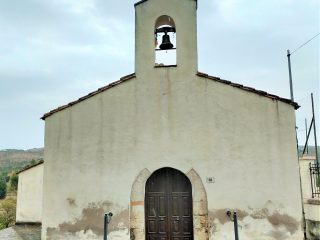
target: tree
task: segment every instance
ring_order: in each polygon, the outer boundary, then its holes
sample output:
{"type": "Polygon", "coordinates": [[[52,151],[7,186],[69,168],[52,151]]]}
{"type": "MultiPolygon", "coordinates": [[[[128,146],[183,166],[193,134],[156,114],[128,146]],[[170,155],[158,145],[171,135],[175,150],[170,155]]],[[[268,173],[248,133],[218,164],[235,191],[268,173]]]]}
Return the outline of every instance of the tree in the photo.
{"type": "Polygon", "coordinates": [[[14,174],[11,176],[10,185],[11,183],[11,190],[17,190],[18,186],[18,175],[14,174]]]}
{"type": "Polygon", "coordinates": [[[37,163],[35,159],[32,159],[30,163],[31,166],[36,164],[37,163]]]}
{"type": "Polygon", "coordinates": [[[10,199],[10,198],[1,202],[0,207],[0,230],[4,228],[7,228],[15,224],[16,208],[16,203],[14,199],[10,199]]]}
{"type": "Polygon", "coordinates": [[[6,196],[7,190],[7,186],[5,180],[0,178],[0,199],[4,199],[6,196]]]}

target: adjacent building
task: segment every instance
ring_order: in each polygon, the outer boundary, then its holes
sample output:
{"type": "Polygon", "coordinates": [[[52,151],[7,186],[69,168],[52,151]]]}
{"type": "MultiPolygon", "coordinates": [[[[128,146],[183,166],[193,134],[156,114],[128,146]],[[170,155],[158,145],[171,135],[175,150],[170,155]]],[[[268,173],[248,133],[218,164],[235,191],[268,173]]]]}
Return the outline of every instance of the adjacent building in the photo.
{"type": "Polygon", "coordinates": [[[37,163],[29,166],[16,173],[19,174],[18,189],[17,200],[16,219],[16,223],[25,225],[32,224],[41,224],[42,220],[42,210],[43,188],[43,162],[42,160],[37,163]]]}

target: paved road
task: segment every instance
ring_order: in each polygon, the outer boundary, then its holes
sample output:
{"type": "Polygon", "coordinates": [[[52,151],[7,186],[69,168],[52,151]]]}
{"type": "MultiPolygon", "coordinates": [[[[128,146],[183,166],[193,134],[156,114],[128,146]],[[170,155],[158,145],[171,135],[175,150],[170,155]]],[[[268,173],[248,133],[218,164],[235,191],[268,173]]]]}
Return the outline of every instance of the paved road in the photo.
{"type": "Polygon", "coordinates": [[[0,231],[0,239],[3,240],[41,240],[41,226],[14,226],[0,231]]]}

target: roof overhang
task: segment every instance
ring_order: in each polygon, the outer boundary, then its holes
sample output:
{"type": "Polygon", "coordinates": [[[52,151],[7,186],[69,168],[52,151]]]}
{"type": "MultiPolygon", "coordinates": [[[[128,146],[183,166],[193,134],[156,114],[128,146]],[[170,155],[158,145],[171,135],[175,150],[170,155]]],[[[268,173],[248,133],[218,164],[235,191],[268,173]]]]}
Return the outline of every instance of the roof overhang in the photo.
{"type": "Polygon", "coordinates": [[[276,95],[271,94],[264,91],[255,89],[250,87],[235,83],[234,83],[230,81],[221,79],[218,77],[211,76],[205,73],[199,72],[196,75],[200,77],[206,78],[211,80],[235,87],[245,91],[251,92],[259,95],[262,96],[269,98],[273,100],[277,100],[288,104],[293,106],[296,110],[300,108],[299,104],[289,99],[283,98],[276,95]]]}
{"type": "Polygon", "coordinates": [[[43,120],[44,120],[55,113],[70,107],[91,97],[107,90],[120,84],[136,77],[135,73],[128,75],[121,78],[117,81],[111,83],[103,87],[99,88],[99,89],[84,96],[80,98],[79,99],[62,106],[61,106],[46,113],[40,118],[43,120]]]}
{"type": "MultiPolygon", "coordinates": [[[[143,0],[136,2],[134,5],[135,7],[143,3],[149,1],[147,0],[143,0]]],[[[196,2],[196,8],[198,8],[198,1],[197,0],[193,0],[196,2]]]]}
{"type": "Polygon", "coordinates": [[[40,165],[44,163],[44,160],[40,160],[39,162],[33,165],[28,165],[24,168],[21,170],[15,173],[18,174],[19,174],[30,169],[40,165]]]}

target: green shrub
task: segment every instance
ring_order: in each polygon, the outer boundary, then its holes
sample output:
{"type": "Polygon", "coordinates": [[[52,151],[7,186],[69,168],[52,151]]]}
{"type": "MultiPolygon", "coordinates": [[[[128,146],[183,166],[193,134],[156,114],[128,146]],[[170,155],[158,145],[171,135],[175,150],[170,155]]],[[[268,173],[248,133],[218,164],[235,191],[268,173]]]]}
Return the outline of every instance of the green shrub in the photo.
{"type": "Polygon", "coordinates": [[[16,203],[14,199],[5,199],[7,200],[3,200],[0,205],[0,230],[4,228],[7,228],[15,224],[16,208],[16,203]]]}
{"type": "Polygon", "coordinates": [[[18,175],[14,174],[15,175],[12,175],[10,180],[11,190],[17,190],[18,186],[18,175]]]}
{"type": "Polygon", "coordinates": [[[6,182],[2,179],[0,179],[0,199],[4,199],[6,196],[7,191],[7,187],[6,182]]]}

